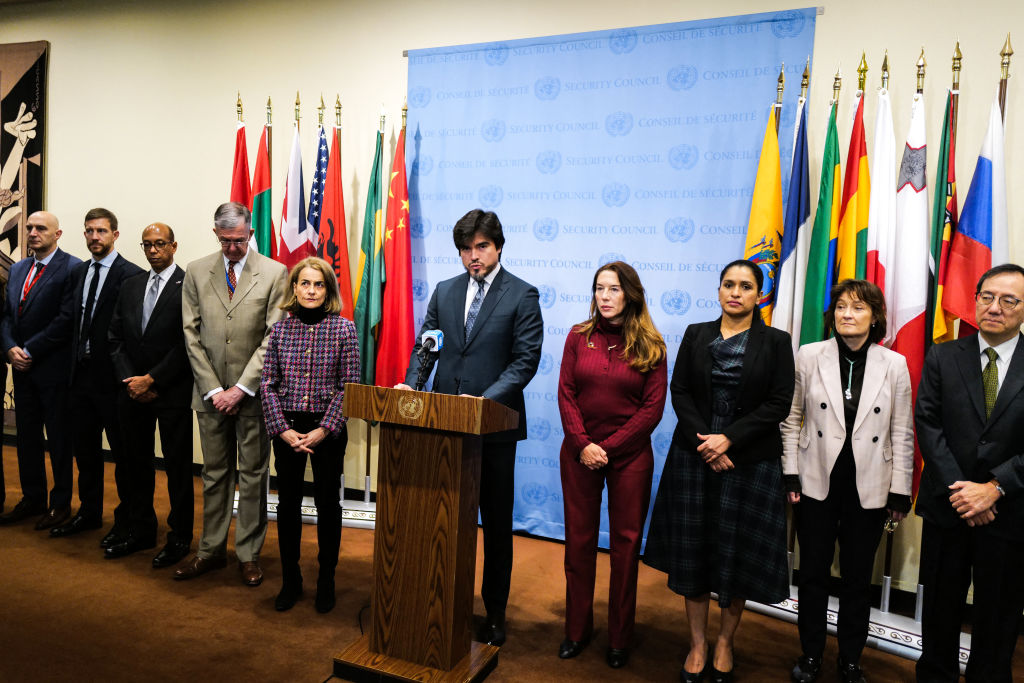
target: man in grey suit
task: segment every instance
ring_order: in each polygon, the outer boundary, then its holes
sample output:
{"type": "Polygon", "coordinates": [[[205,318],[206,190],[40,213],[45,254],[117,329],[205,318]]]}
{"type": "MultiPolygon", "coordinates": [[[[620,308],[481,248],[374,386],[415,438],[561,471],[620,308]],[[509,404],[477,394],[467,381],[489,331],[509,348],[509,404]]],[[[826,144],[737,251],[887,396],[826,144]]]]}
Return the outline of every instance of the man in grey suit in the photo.
{"type": "Polygon", "coordinates": [[[1009,264],[992,268],[981,277],[976,290],[976,324],[980,333],[932,347],[926,357],[915,410],[918,441],[925,462],[915,511],[924,519],[920,568],[924,594],[921,656],[916,667],[918,682],[958,682],[960,636],[968,587],[974,583],[970,657],[966,669],[966,681],[998,681],[1008,683],[1013,680],[1012,663],[1024,601],[1024,581],[1020,580],[1024,557],[1024,349],[1019,329],[1024,319],[1024,268],[1009,264]]]}
{"type": "Polygon", "coordinates": [[[419,374],[422,332],[438,329],[445,334],[433,382],[433,390],[442,393],[482,396],[511,407],[520,413],[519,428],[484,436],[481,466],[480,510],[484,539],[484,562],[481,594],[488,614],[476,637],[482,642],[498,646],[505,642],[505,613],[509,592],[512,564],[512,528],[514,497],[514,466],[517,441],[526,439],[527,430],[523,390],[536,373],[541,353],[543,326],[537,289],[501,267],[500,260],[504,239],[500,222],[494,213],[473,209],[455,223],[452,236],[467,272],[438,284],[430,300],[421,333],[412,352],[405,383],[395,387],[408,390],[419,374]]]}
{"type": "Polygon", "coordinates": [[[226,548],[237,477],[239,496],[235,548],[244,584],[257,587],[264,577],[258,561],[266,531],[266,489],[268,477],[269,441],[263,419],[258,392],[267,340],[272,326],[284,315],[280,307],[287,288],[286,268],[248,248],[252,233],[250,212],[240,203],[228,202],[217,207],[214,232],[221,245],[220,251],[188,264],[182,291],[182,318],[187,349],[194,377],[192,407],[197,413],[203,457],[204,510],[202,535],[196,557],[175,572],[175,579],[190,579],[226,565],[226,548]]]}

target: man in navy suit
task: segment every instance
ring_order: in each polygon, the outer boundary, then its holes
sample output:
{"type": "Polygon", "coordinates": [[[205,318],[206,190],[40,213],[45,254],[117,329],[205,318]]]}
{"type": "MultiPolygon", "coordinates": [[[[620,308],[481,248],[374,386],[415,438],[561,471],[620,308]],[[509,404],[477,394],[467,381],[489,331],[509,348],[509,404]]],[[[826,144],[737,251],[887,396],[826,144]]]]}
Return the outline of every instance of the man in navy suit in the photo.
{"type": "Polygon", "coordinates": [[[453,238],[467,272],[438,284],[430,300],[421,332],[412,353],[405,383],[395,388],[409,389],[419,375],[422,332],[439,328],[445,336],[433,382],[433,390],[442,393],[482,396],[511,407],[520,413],[519,428],[484,436],[481,465],[480,511],[484,538],[484,562],[481,594],[488,614],[476,638],[482,642],[498,646],[505,642],[505,613],[509,592],[512,564],[512,528],[514,497],[514,466],[517,441],[526,439],[527,430],[523,390],[537,372],[544,332],[537,289],[501,267],[500,260],[504,239],[500,221],[494,213],[473,209],[454,225],[453,238]]]}
{"type": "Polygon", "coordinates": [[[109,330],[112,359],[121,387],[118,396],[118,409],[124,435],[125,463],[129,470],[128,538],[106,549],[105,556],[112,558],[124,556],[148,546],[155,540],[158,523],[153,504],[155,484],[153,460],[155,430],[158,423],[170,504],[167,543],[151,562],[155,568],[171,567],[188,554],[193,536],[194,510],[191,396],[193,379],[185,344],[181,299],[185,271],[173,263],[177,245],[172,228],[162,223],[155,223],[143,229],[141,245],[152,270],[124,280],[109,330]]]}
{"type": "Polygon", "coordinates": [[[51,537],[65,537],[102,526],[104,475],[102,436],[105,431],[115,466],[115,482],[120,502],[114,512],[114,528],[100,543],[104,548],[126,535],[127,498],[128,494],[123,459],[122,436],[115,406],[119,384],[115,378],[109,350],[108,329],[121,284],[125,278],[142,272],[140,268],[117,253],[114,245],[119,235],[116,215],[104,208],[93,208],[84,217],[84,237],[92,258],[75,266],[71,274],[74,311],[72,332],[70,375],[71,425],[74,440],[73,453],[79,469],[78,483],[80,506],[74,517],[50,530],[51,537]]]}
{"type": "Polygon", "coordinates": [[[17,436],[17,451],[22,498],[12,510],[0,517],[0,523],[11,524],[40,514],[36,530],[48,529],[65,521],[70,515],[72,480],[71,434],[68,425],[67,379],[73,311],[70,270],[81,261],[56,247],[62,233],[55,215],[39,210],[28,217],[26,225],[26,243],[33,255],[16,263],[10,270],[4,315],[0,325],[0,337],[7,360],[12,364],[17,436]],[[43,431],[45,425],[54,484],[47,500],[43,431]]]}
{"type": "Polygon", "coordinates": [[[924,520],[920,566],[924,595],[921,656],[916,667],[918,682],[958,682],[960,637],[968,586],[974,584],[970,658],[966,667],[966,681],[1012,681],[1012,662],[1024,600],[1024,581],[1020,580],[1024,559],[1024,349],[1019,329],[1024,319],[1024,267],[1008,264],[992,268],[981,277],[976,290],[976,323],[979,333],[932,347],[926,357],[915,410],[917,435],[924,462],[916,510],[924,520]]]}

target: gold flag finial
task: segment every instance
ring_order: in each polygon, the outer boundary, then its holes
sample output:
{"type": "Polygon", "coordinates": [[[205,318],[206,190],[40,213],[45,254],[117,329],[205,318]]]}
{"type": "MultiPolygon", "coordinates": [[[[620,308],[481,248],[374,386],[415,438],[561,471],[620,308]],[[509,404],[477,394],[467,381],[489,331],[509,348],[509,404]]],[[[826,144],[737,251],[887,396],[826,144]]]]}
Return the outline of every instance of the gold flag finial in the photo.
{"type": "Polygon", "coordinates": [[[299,92],[297,89],[295,104],[295,120],[297,123],[300,119],[300,101],[299,92]]]}
{"type": "Polygon", "coordinates": [[[336,94],[335,112],[336,118],[336,127],[341,128],[341,118],[342,106],[340,100],[340,95],[336,94]]]}
{"type": "Polygon", "coordinates": [[[886,49],[885,51],[883,61],[881,69],[881,78],[882,88],[886,90],[888,89],[889,75],[888,53],[886,49]]]}
{"type": "Polygon", "coordinates": [[[916,64],[917,70],[917,79],[916,90],[919,94],[923,93],[926,68],[927,65],[924,54],[924,49],[923,46],[918,60],[916,64]]]}
{"type": "Polygon", "coordinates": [[[379,126],[379,130],[382,135],[385,129],[385,122],[386,118],[384,105],[382,104],[380,113],[379,126]]]}
{"type": "Polygon", "coordinates": [[[801,97],[806,99],[808,89],[809,85],[809,56],[808,56],[803,73],[801,79],[801,97]]]}
{"type": "Polygon", "coordinates": [[[402,110],[402,128],[404,129],[406,128],[407,120],[408,107],[407,98],[404,98],[402,110]]]}
{"type": "Polygon", "coordinates": [[[842,79],[841,74],[841,70],[838,66],[834,79],[833,86],[833,97],[832,104],[838,103],[841,86],[842,79]]]}
{"type": "Polygon", "coordinates": [[[962,53],[957,39],[952,59],[953,87],[954,90],[959,90],[960,75],[961,69],[962,53]]]}
{"type": "Polygon", "coordinates": [[[243,107],[240,95],[240,90],[237,92],[236,109],[237,121],[242,122],[243,120],[243,107]]]}
{"type": "Polygon", "coordinates": [[[266,125],[272,125],[272,107],[271,98],[272,97],[268,96],[266,107],[266,125]]]}
{"type": "Polygon", "coordinates": [[[868,72],[868,66],[866,62],[866,55],[864,51],[862,51],[862,56],[857,69],[858,77],[858,90],[862,92],[864,91],[866,80],[866,76],[868,72]]]}
{"type": "Polygon", "coordinates": [[[318,123],[320,127],[323,127],[323,119],[325,108],[322,92],[320,98],[320,103],[317,109],[318,111],[318,123]]]}
{"type": "Polygon", "coordinates": [[[785,86],[785,81],[784,70],[785,66],[783,61],[780,69],[777,81],[777,93],[776,104],[781,105],[783,100],[783,94],[785,86]]]}
{"type": "Polygon", "coordinates": [[[1010,34],[1008,33],[1003,47],[1000,53],[1001,58],[1001,78],[1005,80],[1009,77],[1009,71],[1010,59],[1014,53],[1010,40],[1010,34]]]}

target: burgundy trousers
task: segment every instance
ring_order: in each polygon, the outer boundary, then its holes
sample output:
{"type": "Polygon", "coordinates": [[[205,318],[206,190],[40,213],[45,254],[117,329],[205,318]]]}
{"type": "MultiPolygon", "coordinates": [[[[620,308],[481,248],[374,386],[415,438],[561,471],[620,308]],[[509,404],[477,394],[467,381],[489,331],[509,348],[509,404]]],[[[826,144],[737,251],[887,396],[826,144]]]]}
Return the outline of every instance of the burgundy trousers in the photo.
{"type": "Polygon", "coordinates": [[[613,459],[603,468],[592,471],[577,461],[577,453],[569,453],[563,448],[560,459],[566,535],[564,568],[566,577],[566,638],[580,642],[589,639],[593,628],[593,607],[597,553],[603,488],[607,482],[610,541],[610,577],[608,603],[609,648],[628,649],[635,620],[638,563],[643,531],[649,504],[653,470],[653,454],[649,445],[645,450],[613,459]]]}

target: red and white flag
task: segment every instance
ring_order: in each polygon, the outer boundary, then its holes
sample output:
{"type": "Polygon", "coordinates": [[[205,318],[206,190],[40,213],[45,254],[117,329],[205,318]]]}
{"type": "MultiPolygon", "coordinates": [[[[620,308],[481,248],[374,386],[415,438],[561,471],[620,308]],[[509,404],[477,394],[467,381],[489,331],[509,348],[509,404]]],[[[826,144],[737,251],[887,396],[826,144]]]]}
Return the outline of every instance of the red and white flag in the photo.
{"type": "Polygon", "coordinates": [[[280,238],[277,259],[289,269],[304,258],[315,255],[318,234],[309,223],[305,207],[301,155],[298,126],[296,124],[291,151],[286,183],[280,230],[280,238]]]}
{"type": "Polygon", "coordinates": [[[872,190],[869,201],[866,279],[880,287],[887,295],[892,288],[893,273],[891,265],[896,248],[896,149],[890,98],[887,89],[883,88],[878,93],[871,172],[872,190]]]}

